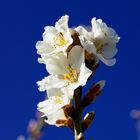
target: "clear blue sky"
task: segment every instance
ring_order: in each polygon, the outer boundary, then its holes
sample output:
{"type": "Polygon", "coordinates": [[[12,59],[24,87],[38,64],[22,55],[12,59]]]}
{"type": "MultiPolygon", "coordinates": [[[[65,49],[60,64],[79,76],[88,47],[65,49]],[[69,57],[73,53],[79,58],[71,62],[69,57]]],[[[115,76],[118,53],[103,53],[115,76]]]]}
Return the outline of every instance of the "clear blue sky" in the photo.
{"type": "MultiPolygon", "coordinates": [[[[37,88],[36,81],[42,79],[47,74],[43,65],[38,64],[35,46],[36,41],[41,40],[45,25],[52,25],[63,15],[68,14],[70,18],[69,26],[76,26],[80,24],[89,25],[92,17],[102,18],[108,25],[114,27],[119,35],[121,36],[121,40],[118,46],[119,52],[117,55],[117,64],[113,67],[109,68],[102,64],[95,76],[94,81],[105,79],[107,83],[102,95],[97,100],[94,105],[90,106],[87,110],[96,110],[96,117],[91,127],[85,134],[87,140],[92,137],[96,140],[137,140],[137,134],[135,128],[135,121],[129,117],[129,113],[131,109],[140,107],[139,79],[140,79],[140,22],[140,12],[138,0],[129,1],[127,0],[115,0],[117,1],[109,0],[9,0],[5,1],[0,0],[0,5],[0,93],[0,140],[16,140],[17,135],[22,134],[26,134],[26,128],[29,120],[34,117],[34,113],[36,110],[36,106],[39,101],[43,100],[44,94],[39,92],[37,88]]],[[[73,140],[73,135],[69,130],[64,128],[58,128],[51,126],[47,130],[43,140],[73,140]]]]}

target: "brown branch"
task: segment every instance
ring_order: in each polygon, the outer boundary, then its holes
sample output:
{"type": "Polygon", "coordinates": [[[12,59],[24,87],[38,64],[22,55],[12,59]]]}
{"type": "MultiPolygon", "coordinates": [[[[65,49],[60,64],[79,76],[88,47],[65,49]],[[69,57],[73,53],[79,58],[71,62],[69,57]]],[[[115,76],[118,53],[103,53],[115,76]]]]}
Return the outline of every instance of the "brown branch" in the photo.
{"type": "Polygon", "coordinates": [[[84,138],[82,132],[82,114],[81,101],[82,87],[80,87],[76,89],[74,95],[74,101],[75,112],[76,114],[74,119],[73,117],[74,128],[75,140],[84,140],[84,138]]]}

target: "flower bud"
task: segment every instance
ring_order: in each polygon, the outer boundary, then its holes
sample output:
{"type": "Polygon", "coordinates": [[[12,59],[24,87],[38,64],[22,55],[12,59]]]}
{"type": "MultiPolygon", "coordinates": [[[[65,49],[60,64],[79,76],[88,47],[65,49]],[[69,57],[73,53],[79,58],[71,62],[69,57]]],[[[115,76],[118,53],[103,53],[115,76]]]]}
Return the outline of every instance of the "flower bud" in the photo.
{"type": "Polygon", "coordinates": [[[101,81],[100,81],[92,86],[90,90],[89,90],[85,96],[82,101],[82,106],[83,108],[91,104],[96,98],[96,96],[98,96],[101,92],[105,84],[105,81],[103,80],[101,81]]]}
{"type": "Polygon", "coordinates": [[[83,132],[90,126],[95,116],[95,114],[93,110],[92,112],[90,112],[86,114],[82,123],[82,128],[83,132]]]}

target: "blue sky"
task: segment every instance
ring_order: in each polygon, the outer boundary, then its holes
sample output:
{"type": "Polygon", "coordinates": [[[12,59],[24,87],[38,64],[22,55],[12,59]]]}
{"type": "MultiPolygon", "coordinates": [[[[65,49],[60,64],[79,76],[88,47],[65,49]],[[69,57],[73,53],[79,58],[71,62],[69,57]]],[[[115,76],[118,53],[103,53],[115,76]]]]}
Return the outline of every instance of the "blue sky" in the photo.
{"type": "MultiPolygon", "coordinates": [[[[44,77],[47,73],[43,65],[38,64],[35,46],[36,42],[42,39],[42,35],[45,25],[54,25],[55,21],[59,19],[63,15],[68,14],[70,17],[69,25],[72,27],[80,24],[89,25],[92,17],[102,18],[107,24],[115,29],[121,38],[120,42],[118,46],[119,51],[117,55],[117,64],[113,67],[108,67],[101,63],[101,64],[94,78],[94,81],[105,79],[107,82],[102,95],[98,98],[94,104],[87,109],[86,111],[95,110],[96,114],[95,120],[89,130],[85,134],[87,140],[92,137],[96,140],[137,140],[137,134],[135,128],[135,121],[129,116],[129,112],[134,108],[138,109],[140,106],[139,81],[140,77],[139,70],[140,72],[140,47],[139,43],[140,23],[140,13],[138,0],[129,1],[123,0],[119,0],[115,1],[111,0],[102,0],[98,1],[90,0],[60,0],[56,1],[42,0],[29,0],[31,1],[23,0],[4,1],[0,0],[0,61],[1,65],[0,70],[0,90],[1,88],[0,101],[1,110],[0,117],[0,140],[16,140],[16,137],[20,134],[26,135],[26,128],[29,120],[34,117],[34,113],[36,110],[36,106],[39,101],[43,100],[44,94],[39,92],[37,88],[36,82],[44,77]]],[[[47,128],[44,138],[41,140],[49,140],[54,139],[61,140],[63,139],[68,140],[72,140],[73,136],[69,129],[62,128],[58,128],[51,126],[47,128]]]]}

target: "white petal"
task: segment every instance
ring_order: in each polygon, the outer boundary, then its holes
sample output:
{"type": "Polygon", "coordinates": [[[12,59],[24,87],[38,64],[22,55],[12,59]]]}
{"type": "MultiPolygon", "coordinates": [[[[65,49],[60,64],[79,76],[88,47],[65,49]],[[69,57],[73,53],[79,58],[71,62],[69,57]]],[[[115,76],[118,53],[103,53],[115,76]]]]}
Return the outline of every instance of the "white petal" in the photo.
{"type": "Polygon", "coordinates": [[[46,116],[54,113],[60,109],[64,106],[69,104],[70,103],[70,99],[68,98],[69,97],[63,94],[62,94],[55,96],[51,96],[46,100],[42,102],[41,101],[38,105],[38,110],[43,113],[45,114],[42,116],[46,116]]]}
{"type": "Polygon", "coordinates": [[[92,71],[88,69],[85,65],[85,63],[82,63],[82,65],[80,69],[80,74],[77,82],[72,83],[65,87],[61,89],[64,93],[68,94],[69,98],[72,99],[74,94],[74,90],[78,88],[80,86],[84,86],[86,83],[89,76],[91,75],[92,71]]]}
{"type": "Polygon", "coordinates": [[[79,34],[79,35],[83,37],[87,40],[91,40],[94,36],[95,35],[91,32],[89,32],[84,28],[85,27],[79,26],[76,28],[75,29],[79,34]]]}
{"type": "Polygon", "coordinates": [[[59,32],[66,33],[68,30],[68,24],[69,16],[67,15],[63,16],[58,20],[60,21],[56,22],[55,27],[58,31],[59,29],[59,32]]]}
{"type": "Polygon", "coordinates": [[[93,32],[98,29],[105,28],[107,28],[107,25],[101,20],[103,19],[96,19],[96,17],[92,18],[91,22],[92,26],[92,30],[93,32]]]}
{"type": "Polygon", "coordinates": [[[43,41],[38,41],[36,45],[37,53],[41,55],[45,55],[50,53],[54,50],[52,46],[49,44],[43,41]]]}
{"type": "Polygon", "coordinates": [[[71,34],[69,30],[68,25],[69,16],[67,15],[63,16],[58,20],[60,21],[56,22],[55,27],[59,32],[63,33],[64,37],[67,41],[68,42],[66,46],[70,46],[68,45],[72,44],[73,40],[71,36],[71,34]]]}
{"type": "Polygon", "coordinates": [[[76,28],[76,31],[80,34],[79,38],[82,45],[86,50],[90,53],[96,54],[96,49],[94,44],[92,40],[93,40],[94,36],[95,35],[91,32],[88,32],[84,27],[80,26],[76,28]]]}
{"type": "Polygon", "coordinates": [[[61,88],[67,85],[67,81],[63,80],[62,81],[59,77],[58,79],[58,76],[54,76],[50,75],[51,76],[46,77],[42,80],[37,82],[38,86],[39,86],[39,90],[42,91],[43,91],[53,88],[61,88]]]}
{"type": "Polygon", "coordinates": [[[115,44],[118,43],[119,39],[120,39],[116,33],[116,31],[112,28],[107,26],[106,22],[105,24],[101,19],[96,20],[96,18],[93,18],[92,21],[92,31],[94,34],[94,38],[102,39],[102,42],[111,43],[115,44]]]}
{"type": "Polygon", "coordinates": [[[85,66],[85,63],[83,63],[80,69],[80,73],[78,81],[80,84],[80,85],[84,86],[86,83],[89,77],[92,73],[92,71],[85,66]]]}
{"type": "MultiPolygon", "coordinates": [[[[55,106],[57,107],[53,108],[54,107],[52,103],[48,100],[47,100],[40,102],[37,106],[39,107],[37,108],[38,110],[46,115],[47,114],[51,114],[57,110],[61,108],[62,107],[55,106]]],[[[43,116],[44,116],[44,115],[43,114],[43,116]]]]}
{"type": "Polygon", "coordinates": [[[80,83],[76,82],[74,83],[72,83],[65,87],[61,89],[63,93],[64,91],[65,95],[66,93],[67,95],[70,99],[73,99],[74,91],[76,89],[80,86],[80,83]]]}
{"type": "Polygon", "coordinates": [[[47,89],[47,94],[48,98],[52,96],[59,96],[63,94],[64,94],[61,90],[60,88],[52,88],[48,90],[47,89]]]}
{"type": "Polygon", "coordinates": [[[55,125],[59,127],[60,126],[62,126],[55,123],[57,122],[55,121],[60,120],[67,120],[65,114],[64,116],[64,111],[61,109],[59,110],[53,114],[47,116],[48,120],[47,118],[46,123],[50,124],[51,125],[55,125]]]}
{"type": "Polygon", "coordinates": [[[103,20],[100,19],[96,20],[96,18],[93,18],[91,22],[92,22],[92,31],[94,34],[94,40],[95,38],[98,39],[102,39],[103,42],[105,42],[108,37],[108,33],[109,29],[105,23],[101,21],[103,20]]]}
{"type": "Polygon", "coordinates": [[[81,66],[85,59],[85,55],[84,57],[85,53],[84,54],[85,51],[82,47],[77,45],[78,46],[74,46],[71,50],[68,56],[69,62],[72,67],[78,71],[79,71],[81,66]]]}
{"type": "Polygon", "coordinates": [[[113,46],[109,46],[107,45],[103,47],[102,52],[102,53],[105,58],[110,59],[114,57],[118,51],[119,50],[115,47],[113,46]]]}
{"type": "Polygon", "coordinates": [[[48,43],[52,43],[54,39],[54,38],[58,32],[53,26],[46,26],[45,28],[45,32],[43,34],[43,40],[47,42],[48,43]]]}
{"type": "Polygon", "coordinates": [[[116,61],[116,59],[106,59],[100,54],[98,54],[98,58],[104,63],[108,66],[112,66],[115,65],[116,61]]]}
{"type": "Polygon", "coordinates": [[[96,55],[97,51],[96,53],[96,48],[93,42],[89,41],[85,41],[87,42],[84,42],[84,47],[88,52],[88,53],[92,54],[91,53],[96,55]]]}
{"type": "Polygon", "coordinates": [[[45,62],[42,58],[38,58],[38,60],[37,61],[41,64],[45,64],[45,62]]]}
{"type": "Polygon", "coordinates": [[[79,34],[80,35],[87,36],[88,32],[87,31],[84,27],[80,26],[79,26],[76,28],[75,29],[79,34]]]}
{"type": "Polygon", "coordinates": [[[107,29],[108,38],[110,38],[110,42],[112,42],[114,44],[118,43],[120,39],[120,38],[116,33],[116,32],[113,28],[109,27],[107,29]]]}
{"type": "Polygon", "coordinates": [[[55,75],[63,74],[67,72],[66,67],[67,65],[68,67],[68,63],[67,56],[63,53],[58,53],[56,54],[55,54],[49,57],[46,61],[46,68],[49,73],[55,75]]]}
{"type": "Polygon", "coordinates": [[[64,99],[62,99],[64,103],[64,105],[65,105],[70,103],[70,99],[69,98],[68,93],[63,91],[62,88],[53,88],[48,90],[47,89],[47,94],[48,98],[52,97],[53,96],[59,96],[64,99]]]}

